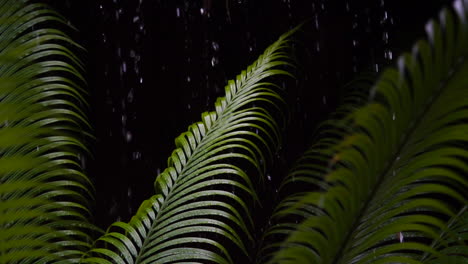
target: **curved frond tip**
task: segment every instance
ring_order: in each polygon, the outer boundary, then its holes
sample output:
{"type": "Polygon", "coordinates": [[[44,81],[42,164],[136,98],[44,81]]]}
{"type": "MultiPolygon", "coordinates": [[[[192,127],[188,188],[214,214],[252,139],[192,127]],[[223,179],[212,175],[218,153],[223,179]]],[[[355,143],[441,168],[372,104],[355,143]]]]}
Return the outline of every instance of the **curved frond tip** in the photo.
{"type": "Polygon", "coordinates": [[[215,102],[215,111],[203,113],[201,122],[193,124],[175,140],[176,148],[168,160],[168,167],[155,180],[156,195],[143,203],[138,212],[128,224],[119,222],[114,224],[106,234],[98,240],[97,247],[91,250],[84,262],[89,263],[164,263],[187,262],[234,263],[227,248],[237,247],[247,255],[245,240],[250,237],[251,224],[249,200],[257,200],[252,179],[261,179],[265,165],[275,149],[281,141],[279,127],[275,118],[284,108],[283,102],[276,90],[278,86],[271,82],[271,77],[279,75],[291,75],[286,69],[290,64],[288,51],[290,36],[296,29],[282,36],[273,44],[250,66],[227,85],[225,89],[226,95],[215,102]]]}

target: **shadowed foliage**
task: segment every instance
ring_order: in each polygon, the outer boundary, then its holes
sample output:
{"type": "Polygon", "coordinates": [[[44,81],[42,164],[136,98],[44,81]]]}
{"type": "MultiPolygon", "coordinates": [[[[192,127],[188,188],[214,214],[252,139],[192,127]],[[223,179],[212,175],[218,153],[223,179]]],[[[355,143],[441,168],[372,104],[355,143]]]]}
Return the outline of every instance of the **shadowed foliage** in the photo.
{"type": "Polygon", "coordinates": [[[92,224],[93,184],[83,173],[81,164],[91,137],[91,129],[86,117],[87,105],[86,81],[83,75],[82,48],[66,34],[71,29],[63,17],[37,1],[0,0],[0,263],[233,263],[241,259],[265,263],[441,263],[468,263],[468,61],[468,0],[456,0],[452,8],[441,11],[439,20],[427,23],[428,39],[416,42],[411,53],[400,55],[396,67],[385,70],[375,82],[372,78],[363,78],[350,83],[346,89],[349,93],[333,115],[317,128],[315,142],[283,180],[279,194],[282,199],[273,213],[258,254],[250,252],[259,242],[253,240],[252,206],[265,200],[258,191],[274,153],[282,143],[282,129],[285,125],[283,92],[275,83],[285,75],[291,77],[292,61],[290,54],[291,38],[298,27],[281,36],[250,66],[225,86],[225,97],[217,99],[214,111],[202,113],[202,121],[193,124],[175,140],[176,148],[169,157],[167,169],[155,178],[155,194],[144,202],[130,222],[116,222],[99,238],[94,237],[101,232],[92,224]]]}

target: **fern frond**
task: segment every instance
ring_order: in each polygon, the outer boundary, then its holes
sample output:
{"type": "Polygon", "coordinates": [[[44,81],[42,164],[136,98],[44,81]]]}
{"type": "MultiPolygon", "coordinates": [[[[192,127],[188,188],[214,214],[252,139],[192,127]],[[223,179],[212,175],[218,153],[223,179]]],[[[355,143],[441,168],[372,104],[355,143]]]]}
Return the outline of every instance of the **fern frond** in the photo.
{"type": "Polygon", "coordinates": [[[157,194],[142,204],[141,208],[128,224],[119,222],[112,225],[109,230],[98,242],[98,247],[90,251],[85,263],[163,263],[186,262],[233,263],[226,245],[234,245],[247,254],[244,241],[246,237],[250,238],[251,222],[248,200],[257,199],[251,178],[260,179],[269,156],[280,143],[279,127],[274,117],[283,107],[282,99],[275,90],[277,86],[266,80],[277,75],[291,75],[282,68],[289,65],[289,56],[287,50],[293,30],[283,36],[273,44],[250,66],[226,86],[226,95],[216,101],[215,111],[202,113],[202,121],[189,126],[188,131],[179,136],[175,141],[177,148],[168,159],[168,168],[156,178],[155,185],[157,194]]]}
{"type": "Polygon", "coordinates": [[[82,49],[64,31],[60,30],[60,24],[68,25],[64,19],[45,5],[31,1],[4,0],[0,2],[0,263],[43,263],[78,262],[83,251],[87,251],[92,240],[90,230],[96,229],[90,223],[90,203],[93,199],[93,188],[89,180],[82,172],[80,158],[87,150],[81,139],[88,137],[89,126],[82,108],[86,107],[82,64],[74,53],[82,49]]]}
{"type": "Polygon", "coordinates": [[[467,20],[468,2],[456,0],[453,10],[441,11],[440,23],[431,21],[426,28],[430,40],[416,42],[412,54],[405,54],[400,57],[397,69],[391,68],[384,72],[374,87],[371,102],[350,114],[347,121],[351,123],[351,132],[344,139],[317,151],[330,155],[329,161],[309,165],[316,167],[313,179],[314,184],[321,187],[293,197],[282,211],[289,213],[302,212],[303,221],[286,229],[287,238],[279,245],[280,249],[269,263],[429,263],[435,258],[445,259],[451,250],[444,250],[455,243],[462,247],[466,246],[465,241],[436,243],[442,234],[451,230],[458,225],[450,225],[450,221],[467,202],[468,178],[468,152],[466,148],[468,141],[468,59],[468,31],[467,20]]]}

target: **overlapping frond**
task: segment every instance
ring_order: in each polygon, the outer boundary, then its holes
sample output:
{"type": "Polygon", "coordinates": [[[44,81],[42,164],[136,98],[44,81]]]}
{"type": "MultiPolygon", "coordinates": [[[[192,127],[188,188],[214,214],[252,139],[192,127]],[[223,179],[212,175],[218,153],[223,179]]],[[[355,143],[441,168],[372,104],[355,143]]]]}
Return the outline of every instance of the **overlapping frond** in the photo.
{"type": "Polygon", "coordinates": [[[289,65],[288,47],[293,30],[283,36],[273,44],[250,66],[226,86],[226,96],[218,99],[215,105],[216,111],[202,113],[202,121],[189,126],[188,131],[179,136],[175,141],[177,147],[168,160],[168,168],[156,178],[155,185],[157,194],[142,204],[141,208],[128,224],[119,222],[112,225],[107,233],[98,240],[97,247],[90,251],[88,257],[84,262],[93,263],[233,263],[227,248],[237,247],[246,252],[245,239],[250,238],[251,226],[249,201],[256,199],[252,178],[260,179],[270,155],[280,142],[279,127],[274,117],[282,111],[282,100],[278,94],[276,85],[267,80],[276,75],[290,74],[283,67],[289,65]]]}
{"type": "Polygon", "coordinates": [[[90,214],[90,203],[93,199],[92,185],[82,172],[79,157],[87,151],[82,139],[88,137],[89,125],[83,112],[86,107],[82,64],[74,53],[82,48],[71,40],[61,28],[66,28],[66,21],[45,5],[33,1],[17,0],[0,0],[0,263],[71,263],[79,260],[83,251],[87,251],[92,240],[90,236],[93,226],[89,224],[90,214]]]}
{"type": "Polygon", "coordinates": [[[459,249],[466,249],[465,218],[457,215],[468,202],[468,124],[468,1],[455,1],[453,9],[442,10],[439,23],[432,21],[427,24],[428,40],[415,43],[412,54],[404,54],[399,58],[397,68],[386,69],[374,87],[371,102],[351,113],[345,121],[349,124],[347,136],[337,143],[333,136],[325,148],[316,147],[317,157],[306,169],[302,181],[312,183],[319,188],[287,198],[279,210],[285,218],[300,214],[302,222],[273,229],[275,233],[288,235],[280,245],[280,250],[274,253],[270,263],[439,263],[453,258],[463,264],[467,259],[466,253],[460,253],[459,249]]]}
{"type": "Polygon", "coordinates": [[[313,144],[295,163],[291,170],[280,185],[279,192],[280,197],[284,198],[278,205],[272,215],[263,238],[263,247],[258,254],[257,262],[263,263],[270,259],[274,253],[280,249],[282,241],[305,219],[317,213],[317,208],[304,206],[300,207],[296,206],[310,190],[321,191],[327,190],[330,186],[323,180],[323,175],[327,173],[330,169],[329,164],[333,157],[334,152],[330,149],[344,139],[344,137],[353,131],[348,120],[346,118],[349,114],[367,103],[369,99],[369,92],[372,86],[375,81],[375,77],[368,75],[363,75],[348,83],[343,89],[347,91],[341,103],[336,110],[329,118],[320,124],[317,128],[313,144]]]}

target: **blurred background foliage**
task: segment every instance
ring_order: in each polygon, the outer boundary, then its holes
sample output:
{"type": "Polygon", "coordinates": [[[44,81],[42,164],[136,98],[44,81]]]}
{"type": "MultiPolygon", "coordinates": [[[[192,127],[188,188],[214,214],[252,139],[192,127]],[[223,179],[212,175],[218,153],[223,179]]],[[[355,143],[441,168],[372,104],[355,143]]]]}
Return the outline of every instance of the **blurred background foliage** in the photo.
{"type": "MultiPolygon", "coordinates": [[[[97,196],[96,220],[102,228],[117,220],[128,221],[143,200],[153,192],[152,182],[165,166],[165,160],[172,149],[175,136],[186,130],[187,125],[199,119],[199,113],[208,109],[222,93],[225,83],[251,62],[282,33],[305,20],[309,21],[304,28],[300,42],[295,45],[299,68],[297,80],[291,80],[294,85],[289,85],[287,98],[290,108],[290,119],[285,134],[283,148],[278,152],[268,177],[271,182],[261,194],[271,198],[291,163],[310,145],[313,129],[334,109],[343,94],[341,87],[362,72],[375,73],[391,63],[404,50],[408,50],[413,42],[424,35],[424,24],[430,17],[434,17],[443,5],[447,5],[452,1],[444,0],[431,1],[371,0],[355,1],[335,0],[95,0],[47,0],[79,29],[75,39],[89,50],[86,60],[91,97],[91,120],[95,129],[96,140],[92,152],[94,156],[84,162],[88,173],[96,182],[97,196]]],[[[266,220],[272,205],[266,204],[255,216],[259,224],[266,220]]]]}

